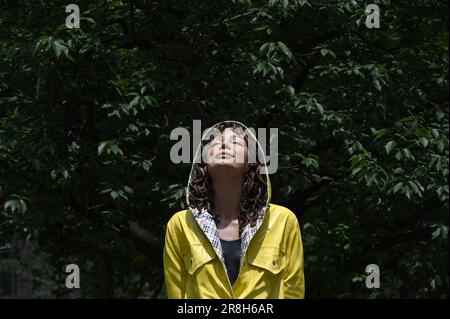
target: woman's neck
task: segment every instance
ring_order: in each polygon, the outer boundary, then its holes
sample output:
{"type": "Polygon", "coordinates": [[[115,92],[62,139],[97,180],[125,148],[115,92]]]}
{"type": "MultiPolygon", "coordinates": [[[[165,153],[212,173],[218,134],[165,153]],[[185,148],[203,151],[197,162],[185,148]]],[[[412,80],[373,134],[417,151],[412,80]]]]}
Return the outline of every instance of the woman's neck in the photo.
{"type": "Polygon", "coordinates": [[[242,192],[242,185],[243,181],[242,178],[238,179],[234,176],[223,176],[217,181],[219,182],[212,181],[213,186],[214,190],[214,205],[215,213],[221,216],[222,221],[229,222],[238,217],[240,212],[240,208],[242,192]]]}

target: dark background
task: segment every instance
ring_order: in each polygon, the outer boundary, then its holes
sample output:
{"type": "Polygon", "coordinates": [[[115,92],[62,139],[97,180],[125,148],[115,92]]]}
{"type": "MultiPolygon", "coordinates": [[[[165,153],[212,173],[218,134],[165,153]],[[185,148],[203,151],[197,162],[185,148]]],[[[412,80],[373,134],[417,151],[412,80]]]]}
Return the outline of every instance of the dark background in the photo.
{"type": "Polygon", "coordinates": [[[28,1],[0,0],[0,293],[1,297],[166,298],[161,264],[165,224],[174,213],[186,207],[184,193],[191,164],[175,164],[170,161],[171,130],[182,126],[192,132],[192,119],[201,119],[203,129],[221,120],[234,119],[254,128],[279,128],[279,170],[271,176],[273,191],[272,201],[294,210],[301,225],[305,253],[306,298],[448,298],[448,1],[330,1],[310,0],[230,1],[146,0],[78,1],[81,13],[80,30],[65,27],[67,1],[28,1]],[[65,288],[65,265],[75,263],[81,269],[81,289],[73,291],[65,288]],[[365,285],[365,266],[377,263],[381,273],[381,288],[368,290],[365,285]],[[381,11],[380,29],[365,27],[365,5],[377,3],[381,11]]]}

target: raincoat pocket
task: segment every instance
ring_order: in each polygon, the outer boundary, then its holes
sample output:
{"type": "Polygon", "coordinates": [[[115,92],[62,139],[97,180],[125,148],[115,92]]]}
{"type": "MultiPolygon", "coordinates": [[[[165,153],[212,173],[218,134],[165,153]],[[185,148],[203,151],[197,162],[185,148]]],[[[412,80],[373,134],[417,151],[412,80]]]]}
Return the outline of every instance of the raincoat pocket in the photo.
{"type": "Polygon", "coordinates": [[[252,265],[269,271],[274,274],[277,274],[286,267],[286,260],[285,253],[278,247],[266,246],[262,246],[257,250],[249,251],[248,259],[248,263],[252,265]]]}
{"type": "Polygon", "coordinates": [[[201,244],[190,244],[188,249],[184,256],[184,261],[188,274],[192,275],[202,266],[211,260],[214,259],[215,255],[207,251],[207,249],[201,244]]]}

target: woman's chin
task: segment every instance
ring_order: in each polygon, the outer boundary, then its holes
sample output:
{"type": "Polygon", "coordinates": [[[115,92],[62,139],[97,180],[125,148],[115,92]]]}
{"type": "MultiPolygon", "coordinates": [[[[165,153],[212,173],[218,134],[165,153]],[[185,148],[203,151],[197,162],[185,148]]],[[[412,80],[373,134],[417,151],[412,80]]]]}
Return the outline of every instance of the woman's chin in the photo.
{"type": "Polygon", "coordinates": [[[245,172],[245,167],[246,167],[244,163],[236,163],[224,161],[215,161],[214,163],[208,164],[208,171],[211,172],[215,171],[230,172],[245,172]]]}

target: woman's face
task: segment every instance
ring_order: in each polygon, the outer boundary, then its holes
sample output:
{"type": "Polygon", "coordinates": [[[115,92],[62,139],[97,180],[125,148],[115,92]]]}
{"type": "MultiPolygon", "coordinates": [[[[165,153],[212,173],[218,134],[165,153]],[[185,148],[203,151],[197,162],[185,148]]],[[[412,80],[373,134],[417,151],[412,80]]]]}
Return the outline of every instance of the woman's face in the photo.
{"type": "Polygon", "coordinates": [[[226,128],[223,133],[216,134],[213,140],[205,146],[207,157],[206,161],[208,165],[208,170],[211,171],[219,167],[231,167],[239,171],[243,176],[246,172],[248,163],[248,148],[245,139],[237,134],[230,128],[226,128]]]}

